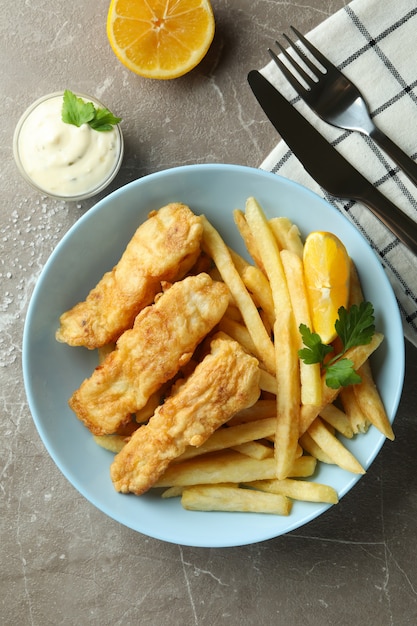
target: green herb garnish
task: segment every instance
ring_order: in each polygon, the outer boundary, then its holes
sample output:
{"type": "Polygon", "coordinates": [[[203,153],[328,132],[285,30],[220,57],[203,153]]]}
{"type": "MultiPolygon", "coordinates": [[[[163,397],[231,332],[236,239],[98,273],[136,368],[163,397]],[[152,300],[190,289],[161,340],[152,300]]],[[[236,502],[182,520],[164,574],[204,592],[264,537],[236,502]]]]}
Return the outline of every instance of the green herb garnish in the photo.
{"type": "Polygon", "coordinates": [[[348,311],[342,306],[338,311],[339,317],[335,324],[335,328],[342,345],[342,350],[328,359],[330,353],[334,352],[334,346],[323,344],[319,335],[311,331],[305,324],[301,324],[299,328],[305,348],[299,350],[299,357],[307,364],[319,363],[325,374],[326,385],[333,389],[361,382],[361,378],[354,369],[354,363],[344,356],[347,350],[355,346],[365,345],[370,343],[375,332],[374,311],[372,304],[368,302],[363,302],[358,305],[352,305],[348,311]]]}
{"type": "Polygon", "coordinates": [[[69,90],[65,90],[63,99],[62,114],[62,121],[79,127],[83,124],[87,124],[95,130],[103,132],[112,130],[112,127],[120,122],[121,118],[116,117],[107,108],[96,108],[92,102],[87,102],[82,99],[69,90]]]}

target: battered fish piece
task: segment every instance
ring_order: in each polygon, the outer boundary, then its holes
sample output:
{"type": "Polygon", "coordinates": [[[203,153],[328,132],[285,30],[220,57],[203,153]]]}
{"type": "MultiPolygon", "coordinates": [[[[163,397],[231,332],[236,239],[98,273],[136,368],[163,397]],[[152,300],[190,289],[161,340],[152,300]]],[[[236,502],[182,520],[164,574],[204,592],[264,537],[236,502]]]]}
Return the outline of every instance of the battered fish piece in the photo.
{"type": "Polygon", "coordinates": [[[224,283],[213,281],[205,272],[194,276],[190,276],[173,284],[169,289],[159,296],[154,304],[147,307],[139,313],[132,328],[124,332],[116,343],[116,347],[94,371],[91,377],[85,380],[69,400],[69,405],[76,414],[95,435],[111,434],[131,419],[131,414],[143,407],[151,395],[174,376],[190,359],[196,347],[221,319],[230,301],[230,292],[224,283]]]}
{"type": "Polygon", "coordinates": [[[172,203],[150,214],[149,219],[139,226],[118,263],[112,270],[106,273],[96,286],[90,292],[85,301],[79,303],[60,316],[60,327],[56,333],[56,340],[74,346],[83,346],[93,349],[115,341],[126,330],[132,327],[136,315],[146,306],[152,303],[156,294],[161,290],[161,281],[174,281],[183,278],[199,257],[202,232],[201,218],[193,214],[187,206],[180,203],[172,203]]]}
{"type": "Polygon", "coordinates": [[[136,430],[129,441],[115,457],[111,467],[111,477],[116,490],[125,493],[131,492],[140,495],[149,489],[165,471],[170,462],[182,454],[188,445],[201,446],[213,432],[238,411],[253,405],[260,395],[259,382],[259,369],[257,359],[245,353],[237,342],[218,333],[211,343],[211,351],[196,368],[190,376],[164,404],[158,407],[148,424],[136,430]]]}

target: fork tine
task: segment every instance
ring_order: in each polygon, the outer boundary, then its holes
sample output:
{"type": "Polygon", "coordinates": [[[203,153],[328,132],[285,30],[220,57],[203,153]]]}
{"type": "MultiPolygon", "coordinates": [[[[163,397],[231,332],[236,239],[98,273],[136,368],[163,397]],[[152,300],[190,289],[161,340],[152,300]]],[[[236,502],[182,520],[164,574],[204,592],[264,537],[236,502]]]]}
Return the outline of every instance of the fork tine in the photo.
{"type": "MultiPolygon", "coordinates": [[[[272,49],[268,49],[268,51],[274,61],[284,75],[288,81],[297,92],[303,91],[306,92],[305,88],[302,84],[297,78],[279,58],[276,54],[272,49]]],[[[295,65],[300,74],[303,74],[304,72],[293,59],[290,58],[290,62],[295,65]]],[[[289,56],[283,48],[276,42],[287,59],[289,56]]],[[[311,78],[307,76],[308,79],[311,78]]]]}
{"type": "Polygon", "coordinates": [[[324,68],[328,70],[332,69],[337,69],[317,48],[294,27],[290,26],[291,30],[293,31],[300,41],[305,47],[312,55],[324,68]]]}
{"type": "MultiPolygon", "coordinates": [[[[309,87],[313,85],[315,81],[310,77],[303,68],[297,61],[294,57],[290,55],[286,49],[276,40],[276,45],[278,46],[282,53],[285,57],[290,65],[294,68],[309,87]]],[[[298,55],[304,61],[303,55],[299,51],[294,45],[285,34],[284,36],[298,55]]],[[[314,75],[314,69],[310,68],[313,73],[314,75]]],[[[308,64],[307,62],[307,67],[311,67],[308,64]]]]}
{"type": "MultiPolygon", "coordinates": [[[[302,49],[298,46],[284,33],[283,35],[286,40],[292,49],[310,70],[315,76],[318,72],[322,73],[320,69],[308,58],[302,49]]],[[[304,71],[304,78],[309,77],[304,71]]],[[[290,57],[287,52],[286,57],[291,59],[293,57],[290,57]]],[[[299,71],[300,66],[297,66],[297,70],[299,71]]],[[[280,46],[281,50],[283,48],[280,46]]]]}

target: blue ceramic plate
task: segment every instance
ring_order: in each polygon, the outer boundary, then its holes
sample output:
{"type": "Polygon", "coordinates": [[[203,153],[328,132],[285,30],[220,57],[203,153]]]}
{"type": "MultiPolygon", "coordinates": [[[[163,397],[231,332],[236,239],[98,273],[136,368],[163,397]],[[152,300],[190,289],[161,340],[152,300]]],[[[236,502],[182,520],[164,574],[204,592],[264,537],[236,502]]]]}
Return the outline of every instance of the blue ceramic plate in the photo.
{"type": "MultiPolygon", "coordinates": [[[[399,403],[404,377],[404,343],[399,311],[390,285],[377,257],[357,230],[335,209],[312,192],[286,179],[260,170],[240,166],[215,164],[179,167],[149,175],[125,186],[99,202],[69,230],[46,263],[31,299],[25,326],[23,344],[23,368],[27,396],[35,424],[47,450],[64,475],[97,508],[121,523],[143,534],[169,542],[193,546],[220,547],[250,544],[281,535],[302,526],[327,510],[327,505],[295,502],[289,517],[262,514],[191,512],[183,510],[178,499],[164,500],[152,492],[140,497],[116,493],[108,476],[112,454],[96,445],[88,431],[68,408],[67,400],[85,377],[89,377],[97,362],[97,354],[82,348],[72,348],[57,342],[54,336],[61,313],[83,299],[104,273],[117,262],[138,225],[146,219],[149,212],[173,201],[187,203],[196,214],[204,213],[232,247],[242,254],[246,254],[233,221],[232,209],[244,208],[247,197],[255,196],[269,217],[283,215],[296,222],[304,236],[313,230],[330,230],[341,238],[358,268],[366,297],[375,307],[377,329],[385,334],[386,339],[373,358],[374,373],[389,416],[393,420],[399,403]]],[[[367,469],[383,445],[384,438],[374,427],[367,433],[345,443],[367,469]]],[[[359,478],[333,466],[321,465],[314,479],[333,486],[341,497],[355,485],[359,478]]]]}

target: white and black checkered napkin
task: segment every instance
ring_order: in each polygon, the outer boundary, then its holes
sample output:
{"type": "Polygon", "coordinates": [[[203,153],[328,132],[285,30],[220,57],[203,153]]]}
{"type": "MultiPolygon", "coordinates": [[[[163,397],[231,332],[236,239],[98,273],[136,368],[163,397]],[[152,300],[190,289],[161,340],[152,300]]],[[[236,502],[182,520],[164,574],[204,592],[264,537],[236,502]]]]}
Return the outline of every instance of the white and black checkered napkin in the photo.
{"type": "MultiPolygon", "coordinates": [[[[370,107],[374,122],[409,155],[416,161],[417,155],[417,4],[415,0],[354,0],[308,34],[308,39],[350,78],[362,92],[370,107]]],[[[387,230],[367,208],[353,201],[333,199],[310,177],[282,140],[259,167],[298,182],[313,190],[331,203],[353,223],[367,239],[378,255],[396,294],[403,320],[405,337],[417,346],[417,258],[387,230]]],[[[356,132],[345,132],[320,121],[299,98],[272,61],[261,71],[298,110],[369,180],[386,196],[417,222],[417,189],[408,179],[370,139],[356,132]]]]}

